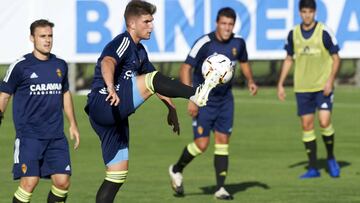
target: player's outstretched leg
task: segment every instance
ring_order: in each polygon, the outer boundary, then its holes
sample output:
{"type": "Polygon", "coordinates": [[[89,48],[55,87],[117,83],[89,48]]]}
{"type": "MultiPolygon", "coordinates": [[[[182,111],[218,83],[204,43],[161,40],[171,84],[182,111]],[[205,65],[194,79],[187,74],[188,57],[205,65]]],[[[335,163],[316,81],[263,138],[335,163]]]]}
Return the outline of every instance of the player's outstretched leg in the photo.
{"type": "Polygon", "coordinates": [[[125,181],[127,176],[128,171],[107,171],[106,173],[106,177],[102,184],[98,190],[96,197],[96,203],[112,203],[114,200],[117,193],[122,185],[125,181]]]}
{"type": "Polygon", "coordinates": [[[179,81],[172,78],[166,76],[156,71],[154,71],[145,75],[145,84],[148,90],[153,93],[155,92],[168,97],[174,98],[178,97],[185,98],[189,99],[199,106],[205,106],[208,99],[208,96],[211,90],[215,87],[220,83],[220,74],[214,70],[200,86],[195,88],[185,85],[179,81]]]}
{"type": "Polygon", "coordinates": [[[329,126],[325,128],[321,128],[321,131],[324,143],[326,148],[327,154],[327,161],[328,171],[330,176],[335,178],[340,176],[340,168],[335,158],[334,153],[334,141],[335,131],[331,124],[329,126]]]}

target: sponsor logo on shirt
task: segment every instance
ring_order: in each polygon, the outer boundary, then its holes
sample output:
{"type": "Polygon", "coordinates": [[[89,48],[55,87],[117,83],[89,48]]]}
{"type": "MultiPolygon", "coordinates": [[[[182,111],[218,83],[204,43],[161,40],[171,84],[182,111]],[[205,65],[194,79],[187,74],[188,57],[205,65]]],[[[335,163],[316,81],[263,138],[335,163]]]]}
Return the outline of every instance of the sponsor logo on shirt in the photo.
{"type": "Polygon", "coordinates": [[[30,95],[41,95],[62,94],[62,84],[60,83],[44,83],[40,84],[34,84],[30,85],[30,95]]]}
{"type": "Polygon", "coordinates": [[[133,74],[134,73],[130,70],[129,70],[125,72],[124,79],[128,80],[132,78],[133,74]]]}
{"type": "Polygon", "coordinates": [[[38,75],[34,72],[33,72],[30,77],[32,79],[38,78],[38,75]]]}

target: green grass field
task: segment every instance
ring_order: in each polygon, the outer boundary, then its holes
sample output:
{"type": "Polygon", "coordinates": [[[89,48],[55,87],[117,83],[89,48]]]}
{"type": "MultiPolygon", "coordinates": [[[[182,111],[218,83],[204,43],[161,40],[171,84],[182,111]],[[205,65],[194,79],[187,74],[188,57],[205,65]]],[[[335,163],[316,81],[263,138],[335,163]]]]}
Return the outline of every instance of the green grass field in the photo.
{"type": "MultiPolygon", "coordinates": [[[[321,178],[309,180],[299,180],[298,176],[305,171],[306,157],[301,139],[301,131],[295,108],[294,96],[288,88],[288,100],[282,103],[277,100],[275,88],[261,88],[257,97],[251,97],[246,90],[235,89],[236,107],[236,115],[230,147],[230,162],[229,175],[227,179],[227,189],[234,194],[235,202],[252,203],[330,203],[360,202],[360,157],[360,90],[353,87],[339,87],[336,91],[333,121],[336,132],[336,154],[342,170],[341,178],[331,179],[325,170],[325,148],[318,134],[318,156],[320,160],[321,178]]],[[[115,202],[141,202],[162,203],[175,202],[198,203],[217,202],[213,197],[215,178],[213,166],[213,141],[206,153],[197,158],[184,171],[186,197],[177,199],[170,188],[168,173],[168,166],[176,161],[184,146],[192,140],[191,120],[187,115],[186,111],[187,101],[176,99],[181,127],[181,136],[174,135],[166,124],[166,112],[163,103],[152,97],[130,118],[131,132],[130,157],[130,167],[127,182],[118,194],[115,202]]],[[[71,150],[73,172],[72,183],[68,200],[69,203],[89,203],[94,202],[96,192],[104,177],[104,168],[101,156],[99,142],[97,137],[92,130],[85,114],[82,110],[86,100],[86,96],[74,96],[77,117],[82,138],[80,149],[76,151],[71,150]]],[[[9,106],[5,119],[0,129],[0,202],[6,203],[11,202],[12,194],[16,190],[18,182],[13,181],[11,172],[13,152],[14,130],[9,106]]],[[[42,180],[35,191],[32,199],[33,203],[45,203],[50,184],[49,180],[42,180]]]]}

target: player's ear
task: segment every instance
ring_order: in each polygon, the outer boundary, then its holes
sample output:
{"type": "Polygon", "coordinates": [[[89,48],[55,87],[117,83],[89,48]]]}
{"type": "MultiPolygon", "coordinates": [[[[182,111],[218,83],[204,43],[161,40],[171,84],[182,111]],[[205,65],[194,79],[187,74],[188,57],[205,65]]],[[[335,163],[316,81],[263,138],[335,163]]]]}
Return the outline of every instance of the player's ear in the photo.
{"type": "Polygon", "coordinates": [[[32,43],[34,43],[34,36],[32,35],[30,35],[29,38],[32,43]]]}
{"type": "Polygon", "coordinates": [[[129,19],[127,23],[127,25],[130,30],[134,30],[135,28],[136,21],[135,23],[136,19],[137,18],[132,17],[130,18],[129,19]]]}

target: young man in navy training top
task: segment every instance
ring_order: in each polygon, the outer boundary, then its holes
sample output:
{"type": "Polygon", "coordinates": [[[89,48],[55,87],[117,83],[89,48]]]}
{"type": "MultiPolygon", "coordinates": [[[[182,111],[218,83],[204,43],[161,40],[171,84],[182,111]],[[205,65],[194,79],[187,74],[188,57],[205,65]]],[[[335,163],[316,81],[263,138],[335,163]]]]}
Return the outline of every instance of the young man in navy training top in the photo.
{"type": "MultiPolygon", "coordinates": [[[[232,85],[231,81],[228,83],[217,87],[210,93],[208,102],[206,106],[200,108],[191,101],[188,104],[188,113],[193,119],[193,124],[194,142],[186,145],[177,163],[169,167],[169,172],[171,179],[171,185],[176,194],[180,196],[184,194],[182,170],[196,157],[204,152],[207,148],[209,144],[209,137],[212,130],[215,138],[214,165],[217,185],[214,196],[218,199],[231,200],[233,198],[224,187],[225,179],[227,175],[228,168],[229,142],[233,124],[234,110],[234,101],[231,89],[232,85]]],[[[248,88],[252,96],[257,93],[257,87],[253,79],[252,72],[249,64],[245,41],[241,37],[233,35],[233,30],[236,19],[236,13],[232,8],[226,7],[218,11],[216,22],[216,30],[199,38],[195,43],[190,51],[188,56],[180,69],[180,76],[181,80],[184,84],[196,86],[204,81],[201,69],[203,61],[210,55],[217,53],[226,55],[235,65],[239,60],[241,69],[248,82],[248,88]]]]}
{"type": "Polygon", "coordinates": [[[17,203],[30,202],[32,194],[40,178],[51,178],[53,184],[49,193],[47,203],[65,202],[70,184],[71,166],[68,142],[63,131],[64,126],[63,115],[63,109],[70,124],[69,132],[71,139],[75,139],[74,149],[78,149],[80,137],[74,113],[73,103],[70,91],[67,77],[68,69],[66,62],[50,53],[52,48],[53,40],[53,23],[42,19],[33,22],[30,27],[30,39],[34,45],[33,52],[25,55],[10,66],[5,77],[0,85],[0,125],[2,116],[5,109],[12,94],[13,96],[13,118],[16,132],[16,136],[14,150],[14,156],[13,175],[14,179],[20,179],[20,184],[13,198],[13,203],[17,203]]]}
{"type": "Polygon", "coordinates": [[[283,102],[286,97],[285,90],[283,85],[287,75],[295,60],[294,83],[294,90],[297,102],[298,116],[300,117],[302,129],[302,138],[308,157],[308,171],[299,177],[303,179],[319,177],[320,173],[317,166],[317,154],[316,137],[314,129],[315,114],[317,110],[321,134],[326,147],[328,170],[331,177],[340,177],[340,168],[334,156],[334,141],[335,131],[331,121],[331,115],[333,103],[334,91],[334,81],[339,68],[340,60],[338,53],[339,47],[333,33],[329,31],[329,28],[320,22],[315,20],[316,10],[316,4],[315,0],[300,0],[299,5],[300,16],[302,19],[302,23],[296,26],[289,33],[285,47],[287,55],[282,66],[282,70],[278,84],[278,98],[283,102]]]}
{"type": "Polygon", "coordinates": [[[88,96],[88,100],[85,110],[89,116],[90,123],[100,139],[101,143],[103,159],[106,166],[106,176],[96,195],[96,203],[106,203],[113,202],[116,195],[121,186],[126,180],[128,169],[129,127],[128,117],[147,99],[154,93],[165,103],[169,110],[168,119],[169,125],[173,125],[175,132],[179,133],[179,126],[175,107],[169,97],[180,97],[190,99],[200,106],[206,105],[208,95],[211,89],[219,84],[220,76],[216,71],[212,72],[204,83],[196,88],[184,85],[179,81],[169,78],[156,71],[154,67],[149,60],[146,51],[140,41],[144,39],[149,39],[153,28],[153,15],[156,10],[155,6],[145,1],[137,0],[133,0],[127,4],[124,15],[126,24],[126,31],[116,37],[106,45],[96,64],[94,77],[91,92],[88,96]]]}

